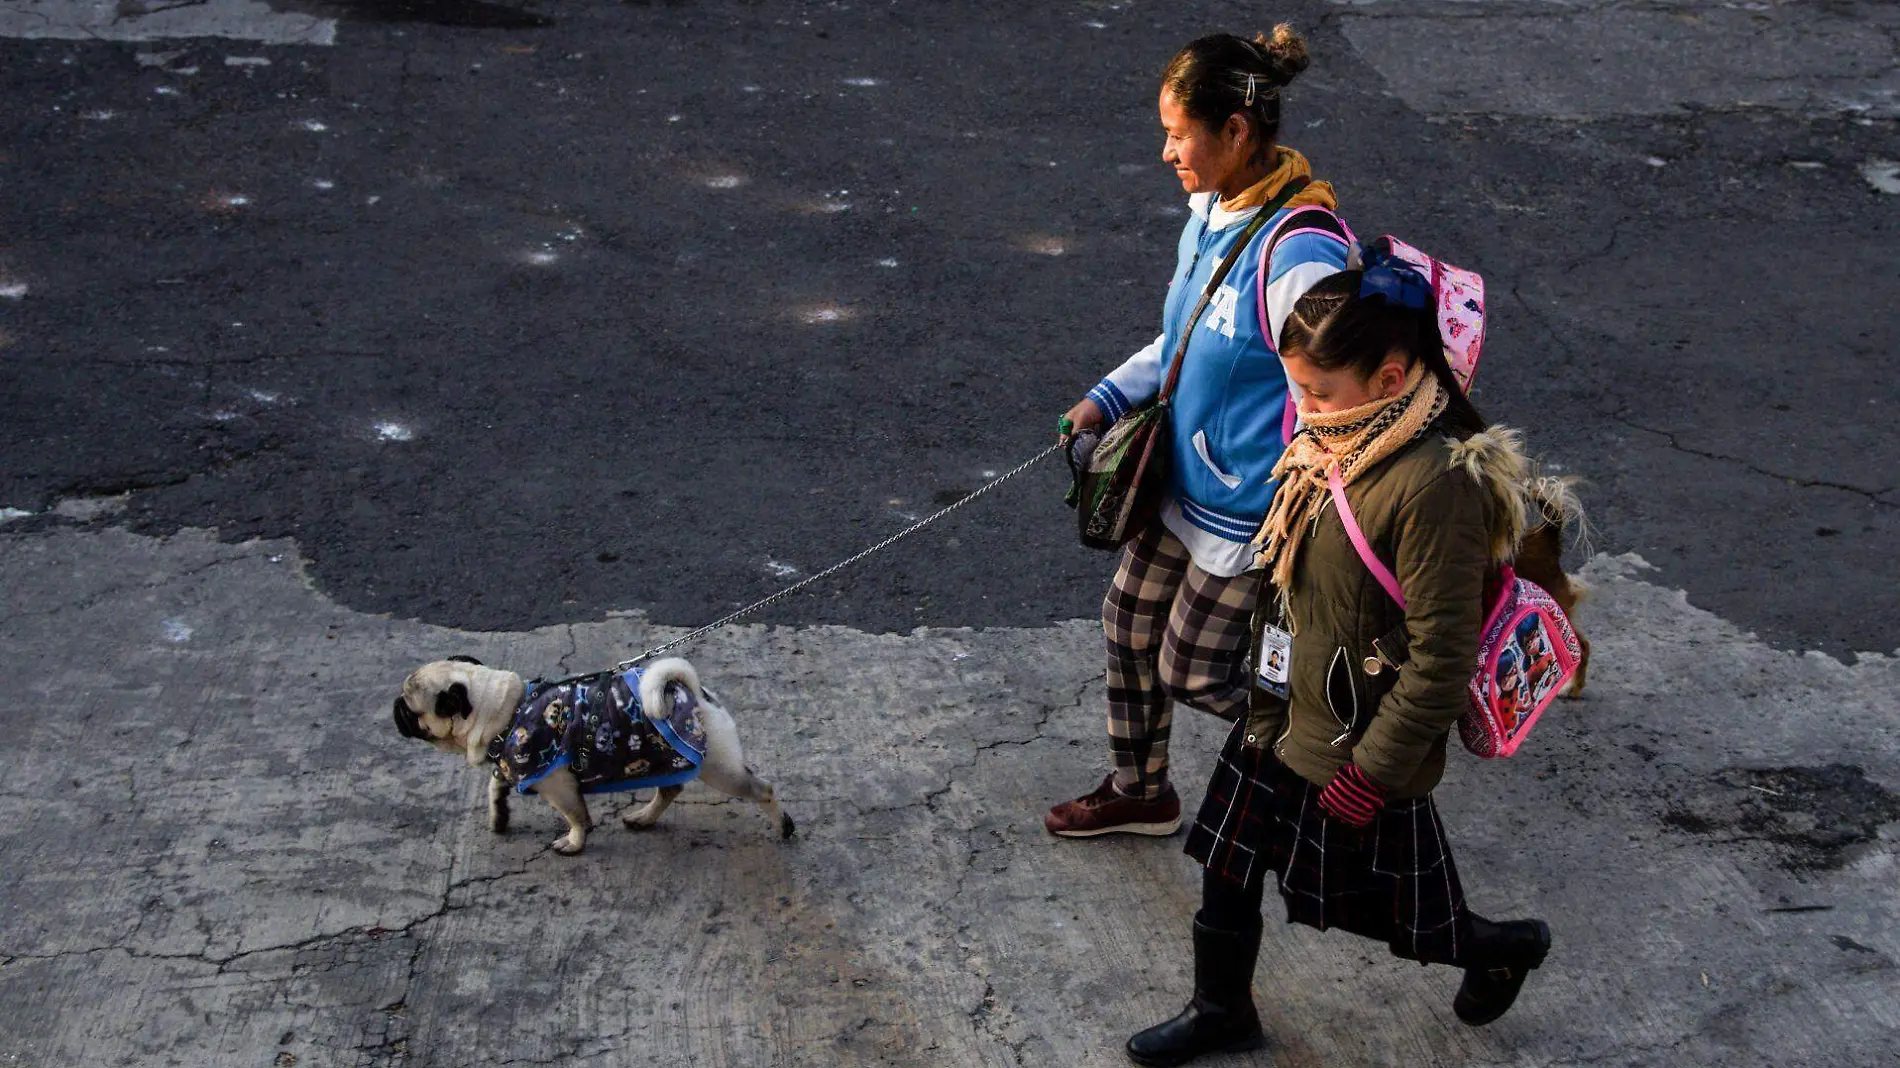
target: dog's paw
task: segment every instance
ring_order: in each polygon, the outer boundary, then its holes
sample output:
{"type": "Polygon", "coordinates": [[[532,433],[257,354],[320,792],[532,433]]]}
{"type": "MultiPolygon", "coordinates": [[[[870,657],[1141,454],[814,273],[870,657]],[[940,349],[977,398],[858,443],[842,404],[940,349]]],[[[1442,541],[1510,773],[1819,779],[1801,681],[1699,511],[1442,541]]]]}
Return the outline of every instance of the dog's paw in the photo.
{"type": "Polygon", "coordinates": [[[622,815],[621,820],[625,828],[632,831],[648,831],[657,825],[658,816],[647,811],[648,805],[642,808],[622,815]]]}
{"type": "Polygon", "coordinates": [[[573,835],[564,835],[555,840],[552,846],[553,851],[559,855],[571,857],[580,855],[584,850],[584,841],[576,842],[572,840],[573,835]]]}

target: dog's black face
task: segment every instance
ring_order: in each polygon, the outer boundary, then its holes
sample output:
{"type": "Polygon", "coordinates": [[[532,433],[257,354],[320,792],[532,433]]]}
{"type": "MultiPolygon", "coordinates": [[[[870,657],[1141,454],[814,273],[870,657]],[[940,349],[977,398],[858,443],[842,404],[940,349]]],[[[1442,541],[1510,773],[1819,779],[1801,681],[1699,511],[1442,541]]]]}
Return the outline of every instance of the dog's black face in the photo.
{"type": "MultiPolygon", "coordinates": [[[[432,742],[451,735],[447,731],[439,736],[432,732],[421,714],[412,709],[403,697],[399,696],[393,701],[392,714],[399,732],[404,737],[432,742]]],[[[450,721],[472,715],[473,709],[466,687],[458,681],[435,695],[433,717],[450,721]]]]}
{"type": "Polygon", "coordinates": [[[427,741],[433,738],[422,728],[419,717],[400,696],[393,702],[393,716],[399,732],[403,737],[427,741]]]}

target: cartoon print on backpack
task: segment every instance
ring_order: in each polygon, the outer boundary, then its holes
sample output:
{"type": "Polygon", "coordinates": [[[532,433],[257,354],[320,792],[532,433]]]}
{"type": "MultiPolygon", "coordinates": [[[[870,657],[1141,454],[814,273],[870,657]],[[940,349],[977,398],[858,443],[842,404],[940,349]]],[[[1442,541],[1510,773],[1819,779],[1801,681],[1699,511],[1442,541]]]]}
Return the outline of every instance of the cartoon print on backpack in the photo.
{"type": "Polygon", "coordinates": [[[1517,633],[1518,643],[1524,651],[1526,663],[1526,675],[1533,681],[1532,707],[1543,704],[1545,699],[1566,678],[1559,666],[1558,658],[1540,617],[1531,614],[1519,625],[1517,633]]]}
{"type": "Polygon", "coordinates": [[[1527,678],[1523,669],[1520,649],[1513,644],[1500,652],[1494,677],[1498,693],[1497,713],[1507,730],[1515,730],[1534,707],[1527,678]]]}

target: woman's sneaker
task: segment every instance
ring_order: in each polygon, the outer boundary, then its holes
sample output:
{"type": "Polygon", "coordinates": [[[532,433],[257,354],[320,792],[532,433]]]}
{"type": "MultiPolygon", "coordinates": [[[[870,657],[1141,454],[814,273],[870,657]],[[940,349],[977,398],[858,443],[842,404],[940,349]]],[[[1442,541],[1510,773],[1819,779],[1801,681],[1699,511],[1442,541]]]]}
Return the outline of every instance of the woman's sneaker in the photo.
{"type": "Polygon", "coordinates": [[[1167,836],[1177,832],[1181,823],[1180,800],[1171,785],[1164,786],[1162,793],[1153,800],[1143,800],[1127,796],[1116,790],[1112,771],[1095,791],[1083,797],[1054,806],[1045,819],[1045,829],[1053,835],[1074,838],[1089,837],[1112,833],[1128,833],[1153,836],[1167,836]]]}

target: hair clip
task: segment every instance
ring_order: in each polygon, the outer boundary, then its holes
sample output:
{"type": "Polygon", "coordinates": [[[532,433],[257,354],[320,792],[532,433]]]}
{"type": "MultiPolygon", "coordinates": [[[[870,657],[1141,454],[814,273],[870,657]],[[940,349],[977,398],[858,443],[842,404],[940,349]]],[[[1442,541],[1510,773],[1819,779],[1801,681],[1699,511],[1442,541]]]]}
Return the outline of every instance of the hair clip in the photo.
{"type": "Polygon", "coordinates": [[[1358,294],[1360,299],[1377,298],[1397,306],[1414,310],[1425,310],[1431,306],[1433,290],[1426,278],[1410,264],[1386,251],[1376,251],[1367,255],[1358,294]]]}
{"type": "Polygon", "coordinates": [[[1247,85],[1244,102],[1244,106],[1252,106],[1255,100],[1256,92],[1256,76],[1251,73],[1247,73],[1247,85]]]}

